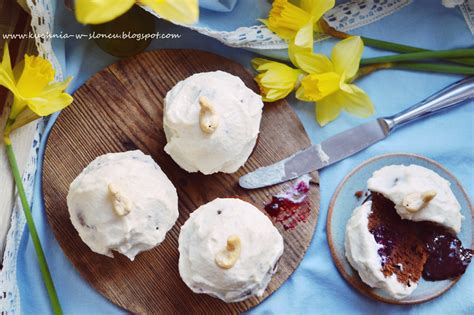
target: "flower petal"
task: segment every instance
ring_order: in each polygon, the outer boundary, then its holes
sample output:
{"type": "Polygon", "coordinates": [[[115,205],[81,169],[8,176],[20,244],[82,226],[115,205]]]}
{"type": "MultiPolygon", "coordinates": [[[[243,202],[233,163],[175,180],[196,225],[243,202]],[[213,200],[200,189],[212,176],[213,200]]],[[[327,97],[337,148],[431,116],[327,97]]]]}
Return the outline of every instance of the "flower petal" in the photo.
{"type": "Polygon", "coordinates": [[[72,77],[68,77],[67,79],[62,82],[58,82],[50,83],[47,87],[43,89],[39,96],[43,98],[48,98],[53,97],[62,93],[66,90],[72,80],[72,77]]]}
{"type": "Polygon", "coordinates": [[[199,9],[198,0],[182,0],[178,1],[174,0],[139,0],[138,2],[150,7],[152,9],[161,17],[165,19],[176,23],[183,24],[193,24],[197,22],[199,18],[199,9]]]}
{"type": "Polygon", "coordinates": [[[0,85],[3,86],[8,89],[13,93],[15,94],[16,92],[15,82],[12,69],[11,64],[10,56],[8,46],[9,45],[5,44],[3,54],[2,60],[0,66],[0,85]]]}
{"type": "Polygon", "coordinates": [[[135,0],[123,0],[119,1],[115,0],[75,0],[75,12],[76,18],[80,23],[87,24],[99,24],[111,21],[127,12],[135,3],[135,0]]]}
{"type": "Polygon", "coordinates": [[[8,44],[6,43],[5,42],[3,53],[2,61],[0,65],[0,69],[2,69],[9,77],[13,78],[13,73],[11,64],[11,60],[9,50],[8,44]]]}
{"type": "Polygon", "coordinates": [[[352,93],[348,93],[344,91],[341,91],[339,97],[344,110],[351,114],[359,117],[366,118],[374,114],[374,106],[370,98],[363,90],[356,86],[351,84],[352,85],[348,85],[352,91],[352,93]]]}
{"type": "Polygon", "coordinates": [[[335,4],[335,0],[301,0],[300,6],[305,10],[305,11],[310,13],[314,19],[314,21],[318,21],[326,12],[333,8],[335,4]]]}
{"type": "Polygon", "coordinates": [[[38,97],[27,99],[27,103],[30,110],[39,116],[47,116],[53,113],[63,109],[72,103],[73,99],[69,94],[65,93],[61,93],[56,95],[52,98],[46,98],[38,97]]]}
{"type": "Polygon", "coordinates": [[[362,40],[359,36],[355,36],[343,40],[337,43],[334,47],[331,54],[331,58],[334,65],[335,72],[336,72],[342,75],[345,71],[347,80],[351,80],[356,74],[359,68],[360,59],[361,59],[364,47],[362,40]]]}
{"type": "Polygon", "coordinates": [[[251,60],[251,64],[252,66],[255,70],[259,70],[259,67],[262,65],[272,62],[273,61],[263,58],[255,58],[251,60]]]}
{"type": "Polygon", "coordinates": [[[37,96],[30,98],[26,100],[29,108],[33,112],[39,116],[47,116],[66,107],[72,103],[73,99],[70,95],[64,92],[64,91],[72,80],[71,76],[62,82],[56,82],[49,85],[37,96]]]}
{"type": "Polygon", "coordinates": [[[340,97],[339,97],[341,92],[337,92],[322,99],[316,103],[316,119],[319,124],[323,126],[332,121],[336,119],[339,115],[342,108],[340,97]]]}
{"type": "Polygon", "coordinates": [[[313,27],[314,24],[312,19],[310,19],[305,25],[300,28],[296,34],[294,41],[294,43],[296,46],[308,48],[312,49],[314,40],[313,33],[314,32],[313,27]]]}
{"type": "Polygon", "coordinates": [[[312,49],[297,46],[290,42],[288,52],[290,59],[295,66],[303,70],[308,73],[313,74],[318,74],[326,72],[333,72],[333,66],[330,60],[325,55],[321,54],[316,54],[312,52],[312,49]]]}

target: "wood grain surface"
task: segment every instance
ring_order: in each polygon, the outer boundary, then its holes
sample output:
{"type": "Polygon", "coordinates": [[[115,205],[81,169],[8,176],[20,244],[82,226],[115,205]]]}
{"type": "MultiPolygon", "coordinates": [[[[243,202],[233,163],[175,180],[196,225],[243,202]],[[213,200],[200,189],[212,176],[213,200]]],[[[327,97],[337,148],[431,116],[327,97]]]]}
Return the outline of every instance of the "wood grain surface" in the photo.
{"type": "Polygon", "coordinates": [[[288,183],[268,188],[248,191],[238,187],[238,177],[261,166],[270,164],[309,146],[310,142],[299,120],[285,101],[266,105],[261,124],[261,131],[255,150],[245,165],[237,173],[206,176],[182,170],[163,150],[166,140],[162,126],[163,100],[167,92],[179,81],[195,73],[208,71],[223,70],[238,76],[254,91],[259,91],[251,75],[241,65],[217,55],[195,50],[161,50],[141,54],[135,57],[121,61],[96,74],[75,93],[73,105],[62,112],[50,134],[45,155],[43,178],[43,189],[48,220],[62,248],[84,279],[112,302],[134,313],[240,313],[258,304],[282,285],[298,266],[304,255],[312,238],[319,211],[319,196],[318,173],[313,173],[310,194],[311,215],[305,223],[301,223],[294,229],[285,231],[279,223],[275,224],[285,239],[285,248],[278,269],[263,297],[254,297],[242,302],[228,304],[206,295],[194,293],[181,281],[178,270],[178,237],[181,226],[197,207],[218,197],[238,196],[251,202],[262,210],[273,194],[279,193],[288,187],[288,183]],[[118,253],[114,259],[94,253],[82,242],[70,221],[66,203],[66,198],[69,185],[82,169],[98,156],[110,152],[118,152],[139,149],[153,157],[177,188],[180,214],[177,222],[160,246],[139,255],[133,263],[118,253]]]}

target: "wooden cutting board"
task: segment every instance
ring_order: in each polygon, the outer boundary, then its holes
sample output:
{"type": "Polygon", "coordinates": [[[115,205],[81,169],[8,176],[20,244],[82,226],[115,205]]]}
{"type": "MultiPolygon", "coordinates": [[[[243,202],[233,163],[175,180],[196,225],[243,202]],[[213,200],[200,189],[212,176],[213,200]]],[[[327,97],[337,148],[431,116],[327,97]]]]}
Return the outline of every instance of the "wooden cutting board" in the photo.
{"type": "Polygon", "coordinates": [[[181,281],[178,270],[178,238],[181,225],[188,219],[190,213],[201,205],[218,197],[240,196],[262,209],[272,196],[289,187],[287,183],[268,188],[248,191],[238,187],[238,177],[257,168],[277,161],[309,146],[310,142],[300,121],[285,101],[265,105],[259,139],[254,151],[244,167],[234,174],[217,174],[209,176],[188,173],[180,168],[163,150],[166,142],[162,124],[163,100],[167,92],[179,81],[195,73],[208,71],[223,70],[238,76],[254,91],[258,91],[252,76],[239,64],[214,54],[193,50],[161,50],[141,54],[110,66],[94,76],[75,92],[73,105],[61,113],[50,134],[45,155],[43,175],[43,190],[48,220],[62,249],[86,281],[112,302],[134,313],[240,313],[258,304],[282,285],[300,263],[312,238],[319,211],[319,196],[318,173],[313,173],[309,196],[311,213],[307,221],[290,230],[285,230],[279,223],[275,224],[285,239],[285,248],[276,273],[262,298],[254,297],[242,302],[228,304],[206,295],[194,293],[181,281]],[[114,259],[92,252],[81,240],[70,221],[66,201],[69,184],[97,156],[110,152],[118,152],[139,149],[153,157],[177,188],[180,214],[177,222],[161,245],[140,255],[132,262],[118,253],[114,259]]]}

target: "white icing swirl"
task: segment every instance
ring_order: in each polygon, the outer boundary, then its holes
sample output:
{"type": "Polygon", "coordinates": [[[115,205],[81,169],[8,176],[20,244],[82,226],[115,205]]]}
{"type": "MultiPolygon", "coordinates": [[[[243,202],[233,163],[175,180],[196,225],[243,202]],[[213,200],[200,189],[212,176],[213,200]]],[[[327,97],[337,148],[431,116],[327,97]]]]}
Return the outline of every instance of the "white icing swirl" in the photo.
{"type": "Polygon", "coordinates": [[[464,219],[460,211],[461,207],[450,187],[450,183],[432,170],[416,165],[390,165],[382,168],[374,172],[372,176],[368,181],[368,190],[380,193],[395,204],[395,209],[401,218],[414,221],[429,221],[437,223],[451,229],[456,233],[460,233],[462,220],[464,219]],[[404,203],[407,199],[412,199],[412,196],[420,195],[429,191],[434,191],[436,194],[433,199],[426,203],[417,211],[410,210],[404,203]]]}
{"type": "Polygon", "coordinates": [[[245,86],[241,79],[226,72],[217,71],[196,74],[178,83],[168,93],[165,99],[164,116],[164,128],[167,140],[165,151],[172,157],[175,162],[188,172],[195,172],[199,171],[206,175],[218,172],[234,173],[246,162],[254,147],[258,136],[263,104],[261,97],[245,86]],[[199,119],[201,108],[199,100],[203,96],[213,107],[213,113],[218,119],[219,123],[216,129],[211,133],[201,131],[199,119]]]}
{"type": "Polygon", "coordinates": [[[86,167],[83,171],[71,184],[67,198],[67,202],[72,223],[78,232],[81,238],[94,252],[113,257],[112,250],[123,254],[133,261],[138,253],[152,248],[161,243],[178,218],[178,200],[176,189],[152,158],[137,150],[121,153],[111,153],[98,157],[86,167]]]}
{"type": "Polygon", "coordinates": [[[275,270],[276,265],[283,252],[283,239],[270,220],[260,211],[252,205],[239,199],[229,198],[222,199],[218,198],[200,207],[192,213],[190,217],[182,227],[179,239],[179,270],[181,277],[190,289],[197,293],[206,293],[227,302],[235,302],[244,300],[254,295],[261,296],[266,288],[275,270]],[[239,258],[231,268],[225,269],[218,266],[215,260],[216,256],[225,248],[229,236],[237,236],[240,240],[240,251],[239,258]]]}

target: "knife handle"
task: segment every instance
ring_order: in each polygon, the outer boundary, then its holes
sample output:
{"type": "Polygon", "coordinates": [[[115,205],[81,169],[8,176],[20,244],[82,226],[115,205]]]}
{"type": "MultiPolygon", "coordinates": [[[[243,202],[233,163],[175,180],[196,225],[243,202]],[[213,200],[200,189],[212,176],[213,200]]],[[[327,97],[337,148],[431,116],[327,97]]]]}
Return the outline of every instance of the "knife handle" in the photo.
{"type": "Polygon", "coordinates": [[[401,126],[416,120],[452,107],[458,105],[474,98],[474,77],[468,77],[453,84],[445,88],[417,104],[399,113],[392,116],[383,118],[387,125],[390,131],[395,129],[401,126]]]}

